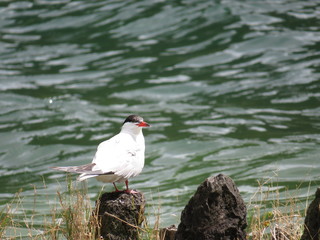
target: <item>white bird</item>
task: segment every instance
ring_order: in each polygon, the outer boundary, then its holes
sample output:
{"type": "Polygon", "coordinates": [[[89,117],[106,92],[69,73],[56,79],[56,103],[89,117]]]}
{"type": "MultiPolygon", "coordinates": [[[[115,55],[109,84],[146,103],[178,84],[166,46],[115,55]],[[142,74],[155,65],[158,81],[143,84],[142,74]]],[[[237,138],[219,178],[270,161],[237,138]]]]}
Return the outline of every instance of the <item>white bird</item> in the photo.
{"type": "Polygon", "coordinates": [[[92,163],[78,166],[56,167],[52,167],[53,169],[73,173],[81,173],[77,180],[82,181],[89,178],[96,177],[97,180],[103,182],[112,182],[115,188],[115,191],[119,191],[114,182],[125,182],[126,186],[125,192],[132,193],[136,192],[132,190],[129,190],[128,183],[128,179],[136,176],[141,173],[144,166],[145,158],[145,142],[142,130],[143,127],[151,127],[148,123],[143,120],[143,118],[137,115],[131,115],[127,117],[123,123],[120,133],[109,139],[100,143],[97,149],[97,151],[93,159],[92,163]]]}

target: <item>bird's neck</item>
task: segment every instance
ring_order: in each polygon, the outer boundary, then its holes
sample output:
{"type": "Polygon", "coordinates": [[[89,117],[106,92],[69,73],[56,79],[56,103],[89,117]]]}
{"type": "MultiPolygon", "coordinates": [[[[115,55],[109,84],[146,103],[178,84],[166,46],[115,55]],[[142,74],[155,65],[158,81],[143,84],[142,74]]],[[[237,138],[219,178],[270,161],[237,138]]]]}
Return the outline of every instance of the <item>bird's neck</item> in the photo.
{"type": "Polygon", "coordinates": [[[121,131],[121,133],[125,133],[131,135],[135,140],[138,136],[142,135],[142,129],[140,128],[131,129],[127,128],[122,128],[121,131]]]}

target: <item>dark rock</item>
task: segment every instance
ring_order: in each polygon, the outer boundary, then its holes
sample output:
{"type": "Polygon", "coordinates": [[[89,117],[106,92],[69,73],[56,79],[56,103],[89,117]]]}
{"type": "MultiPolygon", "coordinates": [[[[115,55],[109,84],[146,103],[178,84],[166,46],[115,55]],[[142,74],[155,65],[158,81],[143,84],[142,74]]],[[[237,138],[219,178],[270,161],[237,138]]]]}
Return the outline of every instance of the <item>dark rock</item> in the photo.
{"type": "Polygon", "coordinates": [[[169,226],[170,227],[160,229],[160,240],[173,240],[175,239],[175,235],[177,231],[177,229],[175,225],[173,225],[169,226]]]}
{"type": "Polygon", "coordinates": [[[246,234],[245,229],[247,225],[246,218],[246,207],[242,198],[232,179],[227,176],[220,174],[220,175],[206,179],[198,188],[196,192],[184,209],[181,216],[181,222],[178,227],[175,240],[194,240],[231,239],[246,239],[246,234]]]}
{"type": "Polygon", "coordinates": [[[104,239],[113,240],[132,240],[139,239],[139,228],[144,219],[145,200],[143,194],[140,192],[133,194],[122,192],[114,192],[110,193],[104,193],[97,202],[98,210],[98,215],[100,226],[100,234],[104,239]]]}
{"type": "Polygon", "coordinates": [[[305,219],[305,225],[303,234],[301,238],[301,240],[319,240],[320,238],[320,208],[319,210],[320,204],[320,188],[318,188],[315,194],[315,198],[310,204],[307,210],[307,213],[305,219]]]}

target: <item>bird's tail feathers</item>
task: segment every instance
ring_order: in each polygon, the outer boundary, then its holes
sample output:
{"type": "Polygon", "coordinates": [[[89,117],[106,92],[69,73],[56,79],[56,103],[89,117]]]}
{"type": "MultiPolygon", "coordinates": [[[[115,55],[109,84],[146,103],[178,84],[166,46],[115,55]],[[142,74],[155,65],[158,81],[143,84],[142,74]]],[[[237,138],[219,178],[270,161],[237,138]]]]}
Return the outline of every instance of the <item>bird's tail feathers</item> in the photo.
{"type": "Polygon", "coordinates": [[[67,166],[69,167],[50,167],[51,169],[67,172],[74,173],[78,173],[77,169],[75,168],[77,167],[73,167],[69,166],[71,167],[67,166]]]}
{"type": "Polygon", "coordinates": [[[56,170],[68,172],[75,173],[84,173],[92,171],[92,168],[97,164],[93,163],[91,163],[89,164],[77,166],[73,166],[59,167],[51,167],[51,168],[56,170]]]}

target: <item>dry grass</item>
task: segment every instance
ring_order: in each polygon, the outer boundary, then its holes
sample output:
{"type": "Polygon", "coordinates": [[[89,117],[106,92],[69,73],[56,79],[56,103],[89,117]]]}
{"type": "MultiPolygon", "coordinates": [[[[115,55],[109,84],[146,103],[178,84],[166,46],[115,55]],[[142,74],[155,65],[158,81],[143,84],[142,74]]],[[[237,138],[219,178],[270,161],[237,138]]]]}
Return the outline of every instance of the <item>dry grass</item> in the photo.
{"type": "Polygon", "coordinates": [[[52,209],[52,224],[47,226],[47,233],[50,237],[49,239],[58,240],[61,234],[67,239],[73,239],[94,240],[99,233],[99,223],[97,215],[91,205],[91,203],[86,191],[85,188],[75,188],[70,186],[67,194],[61,194],[60,192],[56,192],[60,203],[59,209],[52,209]]]}
{"type": "MultiPolygon", "coordinates": [[[[247,230],[249,234],[248,238],[254,240],[270,239],[283,240],[289,239],[292,240],[300,239],[303,231],[305,211],[302,211],[302,204],[298,198],[298,194],[290,195],[288,189],[280,192],[279,186],[274,186],[273,182],[273,178],[269,178],[269,179],[258,181],[258,189],[251,199],[248,205],[249,212],[248,216],[249,226],[247,230]]],[[[297,192],[300,189],[296,189],[297,192]]]]}
{"type": "MultiPolygon", "coordinates": [[[[52,240],[65,239],[71,240],[78,239],[89,240],[97,239],[95,235],[98,235],[98,217],[93,213],[94,209],[92,208],[90,200],[86,192],[86,187],[77,187],[71,183],[71,180],[68,180],[68,190],[64,193],[57,192],[57,205],[48,205],[51,209],[51,214],[41,216],[43,224],[40,226],[34,223],[35,211],[34,209],[33,214],[25,210],[22,199],[19,191],[14,198],[0,213],[0,239],[25,239],[26,235],[30,239],[52,240]],[[25,230],[21,237],[20,229],[25,230]]],[[[36,204],[37,193],[35,188],[34,193],[34,204],[36,204]]]]}
{"type": "MultiPolygon", "coordinates": [[[[58,191],[56,194],[56,204],[48,204],[48,208],[52,208],[50,214],[41,216],[43,219],[43,225],[34,224],[33,220],[36,215],[26,211],[23,205],[23,200],[19,192],[7,206],[0,211],[0,239],[12,240],[15,239],[27,239],[44,240],[58,240],[62,239],[73,240],[75,239],[88,240],[100,239],[99,224],[98,216],[96,211],[99,207],[93,205],[87,193],[87,187],[82,184],[80,185],[76,182],[72,182],[70,176],[67,179],[67,191],[63,193],[58,191]],[[20,236],[20,229],[25,229],[23,236],[20,236]]],[[[143,227],[135,226],[140,231],[140,240],[158,240],[159,214],[157,214],[157,219],[153,228],[148,226],[147,221],[143,222],[143,227]]],[[[35,188],[34,193],[34,205],[36,205],[37,192],[35,188]]]]}
{"type": "MultiPolygon", "coordinates": [[[[27,235],[30,239],[53,240],[66,239],[70,240],[77,239],[89,240],[98,239],[99,233],[99,223],[97,215],[93,214],[94,209],[86,191],[86,186],[81,185],[80,187],[71,182],[70,177],[67,182],[68,190],[64,193],[57,192],[57,205],[47,204],[51,209],[51,213],[47,216],[43,215],[43,225],[33,224],[33,215],[24,211],[19,192],[15,197],[5,208],[0,211],[0,239],[23,239],[14,231],[17,229],[27,229],[27,235]],[[16,218],[18,212],[21,218],[16,218]]],[[[249,239],[255,240],[268,239],[274,239],[281,240],[288,239],[292,240],[299,239],[302,233],[304,212],[301,213],[301,204],[295,196],[289,196],[289,191],[280,191],[278,187],[273,185],[272,178],[259,182],[259,186],[256,192],[252,197],[248,205],[248,219],[249,225],[247,230],[249,239]]],[[[150,227],[146,219],[140,231],[140,240],[160,240],[159,234],[160,224],[160,209],[154,209],[151,217],[155,218],[155,222],[150,227]]],[[[35,199],[37,193],[35,189],[35,199]]]]}

